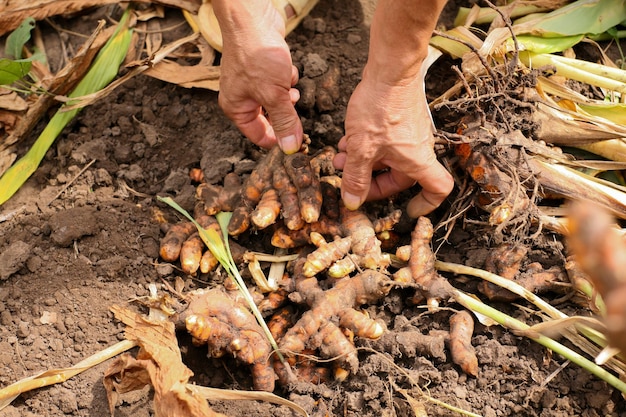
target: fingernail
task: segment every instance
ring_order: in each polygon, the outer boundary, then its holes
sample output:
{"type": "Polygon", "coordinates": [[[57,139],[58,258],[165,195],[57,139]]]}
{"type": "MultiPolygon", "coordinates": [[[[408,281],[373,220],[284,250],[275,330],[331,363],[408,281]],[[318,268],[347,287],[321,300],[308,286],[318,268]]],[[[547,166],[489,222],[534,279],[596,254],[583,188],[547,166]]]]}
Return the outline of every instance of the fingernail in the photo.
{"type": "Polygon", "coordinates": [[[355,210],[359,208],[361,204],[361,198],[353,194],[346,192],[344,192],[342,197],[345,207],[350,210],[355,210]]]}
{"type": "Polygon", "coordinates": [[[290,135],[279,140],[279,145],[284,153],[291,154],[297,152],[299,149],[298,143],[295,135],[290,135]]]}

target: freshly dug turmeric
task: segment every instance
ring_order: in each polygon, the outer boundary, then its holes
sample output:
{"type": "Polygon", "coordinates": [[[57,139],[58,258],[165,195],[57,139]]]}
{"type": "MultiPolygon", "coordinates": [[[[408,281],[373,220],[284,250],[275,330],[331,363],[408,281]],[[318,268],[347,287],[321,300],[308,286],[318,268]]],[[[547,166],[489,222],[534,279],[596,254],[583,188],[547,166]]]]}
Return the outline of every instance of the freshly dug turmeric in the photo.
{"type": "Polygon", "coordinates": [[[233,211],[238,204],[241,190],[241,178],[236,173],[229,173],[224,178],[222,186],[204,183],[199,184],[196,190],[196,198],[202,205],[202,211],[208,215],[214,215],[220,212],[226,212],[233,211]]]}
{"type": "Polygon", "coordinates": [[[281,210],[281,205],[278,192],[272,188],[268,188],[263,194],[258,204],[250,216],[252,223],[256,225],[259,229],[263,229],[272,224],[274,224],[281,210]]]}
{"type": "Polygon", "coordinates": [[[313,277],[318,273],[328,268],[335,260],[343,258],[349,251],[352,243],[350,238],[339,238],[331,242],[326,242],[323,236],[315,232],[310,232],[310,238],[313,244],[317,246],[316,250],[307,256],[307,260],[303,267],[303,274],[307,277],[313,277]]]}
{"type": "MultiPolygon", "coordinates": [[[[488,147],[466,143],[463,143],[455,146],[455,153],[459,158],[460,164],[479,187],[476,200],[479,206],[490,213],[489,221],[491,225],[502,227],[509,223],[517,216],[527,212],[532,203],[526,192],[526,188],[520,186],[517,179],[508,173],[509,167],[502,166],[495,157],[489,154],[488,147]]],[[[503,161],[509,160],[514,161],[512,166],[523,163],[520,159],[522,155],[511,148],[507,151],[513,155],[500,155],[503,161]]]]}
{"type": "MultiPolygon", "coordinates": [[[[490,251],[485,261],[485,270],[514,281],[532,293],[539,294],[550,292],[564,293],[568,289],[566,273],[559,267],[553,267],[546,270],[541,264],[535,262],[527,264],[522,272],[522,263],[526,258],[528,248],[520,244],[510,244],[506,243],[498,246],[490,251]]],[[[491,300],[510,302],[516,300],[519,296],[497,285],[484,281],[479,284],[479,290],[491,300]]]]}
{"type": "Polygon", "coordinates": [[[305,224],[305,222],[300,213],[300,205],[297,193],[297,189],[288,175],[283,164],[278,165],[273,173],[273,177],[272,182],[279,195],[283,220],[286,226],[290,230],[299,230],[303,228],[305,224]]]}
{"type": "Polygon", "coordinates": [[[303,153],[296,153],[284,156],[284,164],[286,171],[296,188],[299,201],[301,216],[306,223],[312,223],[317,221],[320,217],[322,204],[322,197],[321,188],[318,176],[311,165],[311,157],[303,153]]]}
{"type": "MultiPolygon", "coordinates": [[[[204,274],[212,271],[218,266],[219,262],[202,241],[196,229],[195,225],[191,222],[183,222],[170,227],[160,246],[160,254],[161,258],[169,262],[180,261],[181,268],[187,275],[194,275],[199,271],[204,274]]],[[[202,209],[196,212],[196,220],[200,226],[206,229],[213,229],[222,237],[222,232],[216,218],[202,213],[202,209]]],[[[236,262],[241,262],[243,259],[243,255],[246,250],[233,240],[229,239],[229,244],[233,257],[236,262]]]]}
{"type": "Polygon", "coordinates": [[[420,217],[411,235],[411,254],[408,263],[414,282],[419,285],[420,291],[427,300],[428,306],[438,306],[439,301],[450,299],[453,291],[452,286],[447,280],[437,273],[435,266],[435,257],[430,246],[433,234],[433,228],[430,220],[426,217],[420,217]]]}
{"type": "Polygon", "coordinates": [[[295,230],[289,230],[283,226],[276,229],[272,237],[271,242],[274,247],[286,249],[290,249],[304,246],[311,243],[310,235],[314,232],[318,233],[324,236],[333,237],[341,237],[343,232],[342,231],[341,226],[338,222],[322,216],[316,223],[306,223],[301,229],[295,230]]]}
{"type": "Polygon", "coordinates": [[[358,369],[358,360],[355,347],[342,331],[342,328],[354,333],[355,336],[375,339],[381,336],[385,329],[383,325],[355,310],[359,305],[374,303],[383,298],[390,289],[390,282],[386,276],[374,270],[367,270],[358,275],[337,281],[334,287],[324,291],[319,285],[316,278],[310,278],[305,275],[303,269],[306,260],[300,257],[294,264],[294,278],[296,282],[296,290],[302,301],[310,306],[310,310],[304,313],[295,325],[289,329],[279,344],[282,351],[288,354],[298,354],[307,348],[318,349],[323,357],[335,358],[339,367],[336,371],[336,375],[346,375],[342,370],[354,372],[358,369]],[[338,325],[332,320],[338,318],[338,325]]]}
{"type": "Polygon", "coordinates": [[[172,262],[178,260],[183,243],[188,237],[197,230],[191,221],[177,224],[171,226],[162,240],[160,247],[160,255],[162,259],[168,262],[172,262]]]}
{"type": "Polygon", "coordinates": [[[209,350],[209,354],[214,357],[220,357],[227,353],[244,363],[251,365],[253,384],[256,390],[273,392],[276,378],[271,361],[271,347],[262,330],[252,313],[241,303],[219,288],[209,289],[205,289],[194,291],[188,295],[189,302],[186,309],[175,318],[176,323],[183,324],[194,339],[195,343],[199,345],[206,344],[209,350]]]}
{"type": "Polygon", "coordinates": [[[317,154],[312,157],[310,163],[313,169],[315,174],[319,177],[326,175],[335,175],[335,168],[333,162],[334,158],[337,153],[336,149],[332,146],[326,146],[317,153],[317,154]]]}
{"type": "Polygon", "coordinates": [[[470,313],[464,309],[452,315],[449,321],[450,325],[450,349],[453,362],[461,367],[466,374],[473,376],[477,376],[478,372],[478,360],[476,356],[474,348],[471,344],[471,339],[473,335],[474,327],[474,322],[470,313]]]}
{"type": "MultiPolygon", "coordinates": [[[[315,384],[326,382],[330,379],[330,371],[327,367],[320,366],[308,357],[315,355],[315,351],[310,349],[306,349],[301,352],[301,357],[294,356],[286,358],[287,363],[290,365],[292,373],[287,372],[285,366],[279,361],[274,361],[274,369],[278,379],[279,383],[285,386],[289,384],[292,377],[295,376],[298,381],[303,381],[315,384]]],[[[268,322],[268,327],[275,340],[281,340],[287,331],[295,322],[295,313],[293,308],[285,307],[275,313],[268,322]]]]}
{"type": "Polygon", "coordinates": [[[181,269],[188,275],[195,275],[200,267],[203,254],[204,244],[198,233],[196,232],[183,242],[180,252],[181,269]]]}
{"type": "Polygon", "coordinates": [[[570,208],[570,224],[571,234],[568,238],[568,245],[571,250],[576,261],[589,277],[594,287],[604,301],[606,311],[603,318],[606,329],[606,334],[610,345],[626,352],[626,296],[626,241],[624,230],[617,226],[613,217],[604,209],[590,203],[579,203],[570,208]]]}
{"type": "Polygon", "coordinates": [[[277,164],[281,164],[283,154],[279,147],[275,146],[262,158],[246,180],[241,191],[239,204],[234,211],[228,226],[228,233],[233,236],[239,235],[247,230],[250,225],[250,215],[260,200],[263,192],[271,186],[273,173],[277,164]]]}
{"type": "Polygon", "coordinates": [[[376,236],[376,231],[372,222],[366,214],[361,210],[349,210],[340,204],[341,222],[343,230],[343,235],[350,238],[352,243],[351,249],[352,257],[360,267],[371,269],[385,269],[390,263],[390,259],[389,255],[382,252],[381,247],[381,243],[376,236]]]}

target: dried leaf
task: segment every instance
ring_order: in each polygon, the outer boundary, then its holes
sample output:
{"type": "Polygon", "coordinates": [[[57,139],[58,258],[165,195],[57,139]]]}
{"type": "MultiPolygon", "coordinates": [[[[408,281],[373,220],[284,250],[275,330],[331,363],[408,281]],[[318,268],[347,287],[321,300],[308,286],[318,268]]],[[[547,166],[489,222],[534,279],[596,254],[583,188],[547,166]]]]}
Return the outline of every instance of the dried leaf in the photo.
{"type": "MultiPolygon", "coordinates": [[[[120,3],[116,0],[9,0],[2,3],[4,7],[0,7],[0,35],[8,32],[16,28],[26,17],[31,17],[37,20],[41,20],[51,16],[75,13],[92,7],[120,3]]],[[[186,10],[196,13],[200,5],[200,1],[188,0],[137,0],[137,2],[144,3],[156,3],[186,10]]]]}
{"type": "Polygon", "coordinates": [[[26,110],[29,107],[25,100],[20,97],[16,92],[11,92],[7,94],[0,94],[0,109],[4,109],[17,112],[26,110]]]}
{"type": "Polygon", "coordinates": [[[105,385],[110,403],[112,415],[118,394],[143,387],[149,382],[155,389],[154,406],[156,416],[179,417],[192,417],[223,416],[210,409],[205,399],[187,387],[187,383],[193,372],[183,364],[175,333],[174,324],[169,321],[150,321],[146,318],[127,309],[115,305],[111,309],[117,318],[127,325],[126,332],[126,338],[137,343],[141,348],[136,359],[127,357],[119,358],[105,373],[105,385]]]}

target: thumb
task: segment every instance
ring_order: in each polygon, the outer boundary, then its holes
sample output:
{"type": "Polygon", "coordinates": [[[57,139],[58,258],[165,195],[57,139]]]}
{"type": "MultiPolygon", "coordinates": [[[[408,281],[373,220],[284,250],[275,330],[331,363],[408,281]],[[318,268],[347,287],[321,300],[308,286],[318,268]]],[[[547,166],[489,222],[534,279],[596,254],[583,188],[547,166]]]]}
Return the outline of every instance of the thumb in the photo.
{"type": "Polygon", "coordinates": [[[299,117],[292,103],[290,94],[286,94],[284,99],[270,106],[266,106],[266,110],[278,143],[283,152],[287,154],[291,154],[297,152],[301,147],[303,132],[303,128],[299,117]]]}

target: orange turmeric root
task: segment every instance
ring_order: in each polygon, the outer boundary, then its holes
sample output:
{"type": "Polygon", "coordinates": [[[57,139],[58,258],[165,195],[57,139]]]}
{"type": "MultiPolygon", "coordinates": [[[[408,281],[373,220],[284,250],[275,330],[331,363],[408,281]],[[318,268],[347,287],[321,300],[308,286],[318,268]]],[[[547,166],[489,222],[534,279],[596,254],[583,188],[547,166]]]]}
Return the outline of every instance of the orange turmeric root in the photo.
{"type": "Polygon", "coordinates": [[[453,362],[461,367],[466,374],[476,377],[478,373],[478,362],[474,348],[471,344],[471,340],[474,329],[474,322],[472,316],[468,311],[462,310],[451,316],[450,321],[450,349],[453,362]]]}
{"type": "Polygon", "coordinates": [[[208,215],[214,215],[220,212],[229,212],[234,210],[240,197],[241,185],[241,180],[238,174],[230,173],[225,176],[222,186],[205,183],[200,183],[196,189],[196,199],[203,205],[202,212],[208,215]]]}
{"type": "Polygon", "coordinates": [[[298,230],[305,226],[305,222],[300,213],[300,205],[297,193],[297,189],[289,177],[284,166],[282,165],[278,165],[273,173],[273,186],[278,192],[282,209],[282,215],[285,224],[289,230],[298,230]]]}
{"type": "Polygon", "coordinates": [[[243,305],[235,301],[226,293],[219,289],[197,290],[190,294],[188,308],[180,314],[177,320],[183,323],[197,344],[207,344],[211,356],[220,357],[226,353],[230,354],[242,362],[251,365],[254,389],[259,390],[273,392],[275,383],[275,375],[271,361],[271,347],[252,313],[243,305]]]}
{"type": "Polygon", "coordinates": [[[439,301],[451,298],[453,289],[447,280],[437,273],[435,266],[435,257],[430,246],[433,233],[433,228],[429,219],[425,217],[420,217],[411,235],[411,252],[408,264],[412,274],[414,282],[420,286],[420,291],[426,298],[429,306],[438,306],[439,301]]]}
{"type": "Polygon", "coordinates": [[[334,158],[337,153],[336,149],[332,146],[326,146],[316,154],[316,155],[312,157],[310,163],[313,169],[315,174],[319,177],[323,175],[335,175],[335,168],[333,162],[334,158]]]}
{"type": "Polygon", "coordinates": [[[570,209],[570,225],[571,233],[567,242],[576,260],[583,270],[589,277],[593,285],[604,301],[606,312],[603,317],[609,344],[620,349],[622,352],[626,352],[626,301],[626,240],[622,229],[617,228],[613,218],[604,210],[589,203],[585,204],[579,203],[570,209]]]}
{"type": "Polygon", "coordinates": [[[281,205],[278,192],[274,188],[270,188],[265,191],[256,207],[250,216],[252,223],[256,225],[259,229],[263,229],[272,224],[274,224],[281,210],[281,205]]]}
{"type": "Polygon", "coordinates": [[[274,247],[286,249],[290,249],[304,246],[311,243],[310,235],[313,231],[324,236],[335,237],[341,237],[342,235],[341,225],[335,221],[322,216],[318,222],[305,224],[304,227],[298,230],[289,230],[283,226],[276,229],[272,237],[271,242],[274,247]]]}
{"type": "Polygon", "coordinates": [[[353,277],[338,281],[333,288],[325,291],[320,288],[316,278],[308,278],[303,274],[304,259],[301,258],[295,262],[294,271],[297,292],[303,302],[310,306],[310,310],[304,313],[295,325],[289,329],[278,345],[284,352],[301,353],[307,346],[317,348],[323,357],[337,357],[338,371],[337,375],[346,375],[343,370],[354,372],[358,369],[358,360],[355,347],[340,329],[343,328],[352,332],[357,336],[375,339],[383,334],[384,326],[356,311],[355,308],[361,305],[376,302],[385,296],[391,287],[386,276],[374,270],[367,270],[353,277]],[[333,322],[333,318],[339,318],[339,326],[333,322]]]}
{"type": "Polygon", "coordinates": [[[161,242],[160,249],[160,255],[162,259],[168,262],[172,262],[178,260],[183,243],[190,235],[196,231],[195,226],[190,222],[181,223],[172,225],[161,242]]]}
{"type": "Polygon", "coordinates": [[[228,226],[228,233],[234,237],[246,231],[250,225],[250,215],[261,198],[263,192],[271,186],[273,172],[277,164],[281,163],[283,154],[279,147],[275,146],[262,158],[246,180],[241,191],[240,200],[239,204],[234,211],[228,226]]]}
{"type": "Polygon", "coordinates": [[[489,221],[491,225],[504,225],[511,221],[518,214],[526,212],[531,203],[525,188],[519,187],[516,181],[499,167],[495,159],[484,151],[485,148],[464,143],[456,146],[455,152],[459,159],[461,165],[468,173],[474,181],[481,188],[477,196],[477,204],[490,213],[489,221]]]}
{"type": "Polygon", "coordinates": [[[200,267],[201,260],[202,260],[204,244],[198,233],[196,232],[186,240],[183,242],[180,253],[181,268],[187,275],[195,275],[200,267]]]}
{"type": "Polygon", "coordinates": [[[320,233],[311,232],[310,236],[312,243],[318,247],[315,251],[309,254],[303,268],[303,274],[307,277],[313,277],[318,273],[328,268],[335,260],[343,258],[349,251],[351,246],[351,238],[339,238],[331,242],[327,242],[320,233]]]}
{"type": "MultiPolygon", "coordinates": [[[[485,270],[511,280],[515,278],[520,271],[522,262],[526,257],[528,249],[526,246],[519,244],[502,244],[490,251],[485,260],[485,270]]],[[[515,295],[499,286],[484,281],[479,284],[479,290],[491,300],[510,300],[517,299],[515,295]]]]}
{"type": "MultiPolygon", "coordinates": [[[[306,349],[301,352],[301,356],[293,356],[286,358],[286,360],[298,381],[304,381],[315,384],[326,382],[330,380],[330,369],[318,365],[306,356],[315,356],[315,351],[311,349],[306,349]]],[[[275,340],[280,341],[288,330],[295,322],[295,315],[293,309],[289,307],[285,307],[274,314],[268,322],[268,327],[275,340]]],[[[274,361],[274,369],[279,381],[281,385],[288,385],[291,377],[283,364],[279,361],[274,361]]]]}
{"type": "Polygon", "coordinates": [[[284,164],[286,171],[297,190],[301,216],[306,223],[312,223],[318,221],[321,213],[322,199],[323,199],[318,175],[314,171],[310,162],[311,158],[302,152],[284,156],[284,164]]]}
{"type": "Polygon", "coordinates": [[[347,210],[344,205],[340,205],[341,221],[344,236],[349,237],[352,242],[351,253],[353,258],[359,266],[369,269],[385,269],[390,263],[390,259],[388,255],[381,252],[381,242],[377,238],[373,223],[363,211],[359,210],[347,210]]]}
{"type": "MultiPolygon", "coordinates": [[[[503,244],[491,251],[485,261],[485,270],[514,281],[532,293],[541,294],[549,291],[562,293],[569,288],[563,284],[567,282],[566,274],[558,267],[544,270],[541,264],[535,262],[528,265],[521,271],[522,262],[526,259],[527,250],[525,246],[517,244],[503,244]]],[[[484,281],[479,284],[479,290],[491,300],[509,302],[516,300],[519,296],[499,286],[484,281]]]]}

